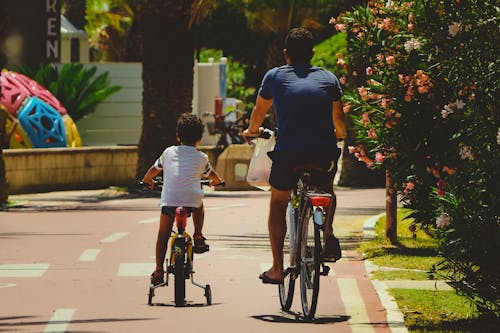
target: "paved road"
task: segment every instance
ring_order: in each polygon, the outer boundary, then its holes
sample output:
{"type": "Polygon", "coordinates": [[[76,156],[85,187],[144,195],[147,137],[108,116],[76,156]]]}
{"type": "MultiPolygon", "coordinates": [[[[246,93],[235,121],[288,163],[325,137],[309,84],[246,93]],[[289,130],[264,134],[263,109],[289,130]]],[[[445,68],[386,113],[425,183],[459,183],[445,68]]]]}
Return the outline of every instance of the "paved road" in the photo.
{"type": "Polygon", "coordinates": [[[154,267],[154,245],[158,222],[157,198],[120,197],[116,192],[102,191],[62,192],[11,197],[16,200],[27,200],[24,206],[0,213],[0,332],[159,332],[182,329],[186,332],[201,330],[212,332],[286,332],[389,333],[385,312],[368,278],[357,248],[364,219],[383,211],[385,198],[383,189],[341,189],[337,191],[339,206],[336,222],[336,232],[342,239],[344,258],[333,265],[329,277],[322,277],[317,319],[312,323],[304,322],[300,316],[300,297],[296,293],[291,312],[280,311],[276,286],[262,285],[256,276],[270,266],[270,250],[267,235],[268,192],[209,192],[205,198],[206,216],[205,232],[212,250],[195,258],[195,280],[203,284],[210,284],[213,292],[213,306],[206,306],[202,290],[188,283],[187,292],[188,308],[173,307],[173,287],[161,288],[154,299],[156,306],[147,306],[148,277],[154,267]]]}

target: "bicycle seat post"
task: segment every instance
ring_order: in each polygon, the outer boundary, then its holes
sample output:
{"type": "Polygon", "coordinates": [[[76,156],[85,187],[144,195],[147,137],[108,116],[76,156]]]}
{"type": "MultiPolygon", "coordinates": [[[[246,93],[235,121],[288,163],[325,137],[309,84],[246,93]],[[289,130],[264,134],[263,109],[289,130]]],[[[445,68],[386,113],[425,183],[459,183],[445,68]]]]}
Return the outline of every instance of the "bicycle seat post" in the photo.
{"type": "Polygon", "coordinates": [[[181,234],[185,231],[187,223],[188,211],[183,207],[177,207],[176,209],[175,216],[176,224],[179,234],[181,234]]]}

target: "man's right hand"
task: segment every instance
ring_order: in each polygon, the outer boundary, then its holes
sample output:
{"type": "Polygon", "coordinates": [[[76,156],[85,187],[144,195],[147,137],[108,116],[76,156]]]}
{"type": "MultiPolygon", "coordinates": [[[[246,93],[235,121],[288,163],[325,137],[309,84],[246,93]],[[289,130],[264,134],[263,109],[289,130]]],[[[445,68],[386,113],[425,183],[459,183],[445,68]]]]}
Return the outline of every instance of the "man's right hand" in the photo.
{"type": "Polygon", "coordinates": [[[261,135],[264,130],[264,128],[263,127],[259,127],[259,129],[255,132],[251,132],[249,128],[245,129],[242,133],[242,135],[245,140],[249,145],[253,139],[257,138],[261,135]]]}

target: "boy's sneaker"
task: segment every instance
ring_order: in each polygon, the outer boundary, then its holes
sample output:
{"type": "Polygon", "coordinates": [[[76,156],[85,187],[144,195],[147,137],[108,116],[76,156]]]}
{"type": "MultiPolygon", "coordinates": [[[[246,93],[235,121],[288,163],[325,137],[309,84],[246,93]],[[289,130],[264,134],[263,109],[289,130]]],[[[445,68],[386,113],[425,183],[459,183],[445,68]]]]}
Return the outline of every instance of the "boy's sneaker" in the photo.
{"type": "Polygon", "coordinates": [[[194,245],[193,249],[194,253],[200,254],[205,252],[209,251],[209,245],[205,243],[206,238],[201,235],[195,235],[194,238],[194,245]]]}
{"type": "Polygon", "coordinates": [[[164,283],[164,271],[162,270],[156,270],[151,274],[150,278],[151,280],[151,284],[154,286],[156,286],[164,283]]]}
{"type": "Polygon", "coordinates": [[[324,253],[324,261],[327,262],[335,262],[340,259],[342,255],[340,246],[339,241],[336,237],[332,235],[325,240],[324,253]]]}

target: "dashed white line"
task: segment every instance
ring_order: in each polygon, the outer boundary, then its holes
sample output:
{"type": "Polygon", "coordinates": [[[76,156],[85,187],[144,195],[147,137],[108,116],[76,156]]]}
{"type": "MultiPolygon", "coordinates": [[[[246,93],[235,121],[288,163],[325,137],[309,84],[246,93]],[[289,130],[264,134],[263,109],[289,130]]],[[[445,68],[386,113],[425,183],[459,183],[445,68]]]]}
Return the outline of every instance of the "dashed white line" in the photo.
{"type": "Polygon", "coordinates": [[[154,269],[156,264],[152,263],[120,263],[118,271],[117,276],[122,277],[134,277],[149,276],[154,269]]]}
{"type": "Polygon", "coordinates": [[[99,254],[101,250],[102,249],[87,249],[83,251],[78,260],[79,261],[96,261],[97,257],[99,254]]]}
{"type": "Polygon", "coordinates": [[[159,222],[159,217],[155,217],[153,218],[145,219],[138,222],[140,224],[150,224],[154,223],[159,222]]]}
{"type": "Polygon", "coordinates": [[[14,283],[0,283],[0,288],[5,288],[14,287],[17,285],[14,283]]]}
{"type": "Polygon", "coordinates": [[[50,264],[41,263],[39,264],[0,264],[0,277],[41,277],[46,272],[50,265],[50,264]]]}
{"type": "Polygon", "coordinates": [[[346,310],[346,313],[350,316],[349,325],[353,333],[374,333],[373,327],[371,326],[367,311],[357,283],[356,279],[352,278],[338,278],[337,282],[339,286],[340,294],[341,298],[346,310]]]}
{"type": "Polygon", "coordinates": [[[100,241],[102,243],[111,243],[115,242],[128,235],[130,233],[128,232],[117,232],[105,238],[100,241]]]}
{"type": "Polygon", "coordinates": [[[229,208],[241,207],[246,206],[248,205],[242,204],[230,204],[228,205],[218,206],[210,207],[206,207],[203,209],[208,210],[219,210],[229,208]]]}
{"type": "Polygon", "coordinates": [[[77,309],[67,309],[61,308],[63,309],[56,309],[52,317],[49,321],[45,328],[44,333],[62,333],[66,332],[67,327],[69,324],[76,310],[77,309]]]}

